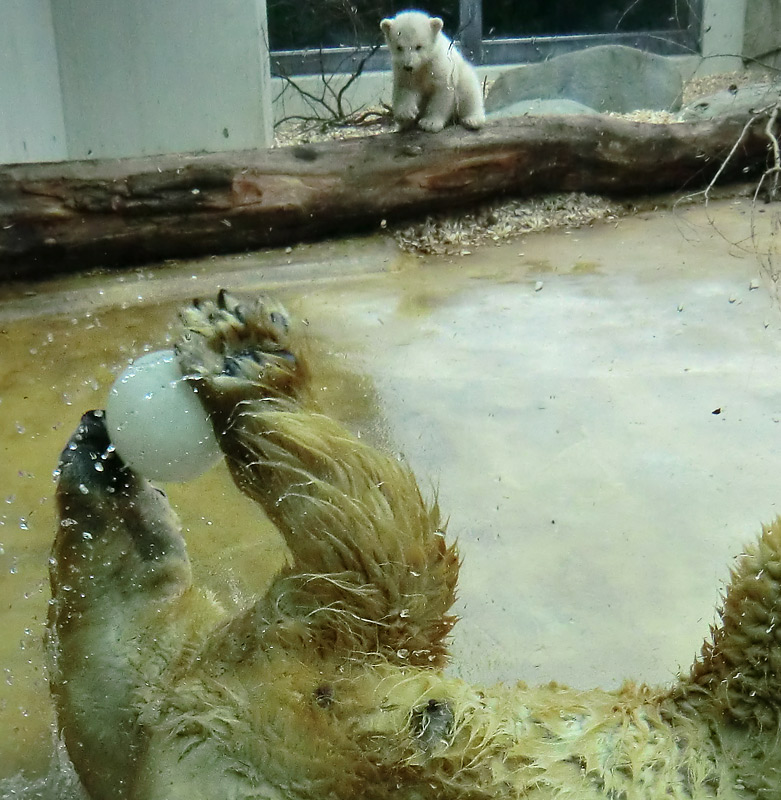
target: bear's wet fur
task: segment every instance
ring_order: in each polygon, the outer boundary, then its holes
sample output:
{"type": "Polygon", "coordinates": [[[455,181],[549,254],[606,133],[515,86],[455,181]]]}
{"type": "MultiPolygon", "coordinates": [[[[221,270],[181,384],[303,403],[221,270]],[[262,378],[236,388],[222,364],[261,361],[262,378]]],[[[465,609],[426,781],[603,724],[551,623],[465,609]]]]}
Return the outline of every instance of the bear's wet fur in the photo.
{"type": "Polygon", "coordinates": [[[261,505],[286,539],[292,558],[264,595],[238,614],[227,613],[208,592],[194,586],[183,538],[163,492],[125,466],[109,442],[101,411],[87,412],[62,454],[57,495],[59,523],[52,559],[50,624],[51,684],[60,730],[77,771],[90,797],[150,800],[253,798],[291,799],[564,798],[620,799],[781,798],[781,523],[776,521],[743,554],[733,572],[720,618],[689,673],[660,689],[626,683],[619,691],[575,690],[558,685],[477,687],[443,674],[459,561],[435,503],[425,503],[412,472],[395,458],[379,452],[318,411],[309,382],[313,364],[303,335],[281,306],[266,298],[242,304],[223,292],[212,302],[197,302],[183,310],[177,358],[209,414],[237,487],[261,505]]]}

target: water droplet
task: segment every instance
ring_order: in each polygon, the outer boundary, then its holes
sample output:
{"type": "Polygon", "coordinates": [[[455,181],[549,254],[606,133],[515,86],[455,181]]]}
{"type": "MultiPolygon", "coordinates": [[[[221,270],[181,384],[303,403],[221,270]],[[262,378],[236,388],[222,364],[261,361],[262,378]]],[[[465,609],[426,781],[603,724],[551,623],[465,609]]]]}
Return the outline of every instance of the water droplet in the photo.
{"type": "Polygon", "coordinates": [[[11,494],[13,495],[10,495],[5,498],[5,502],[8,504],[12,504],[16,499],[15,495],[11,494]]]}
{"type": "Polygon", "coordinates": [[[60,527],[66,528],[77,524],[76,520],[72,518],[63,518],[60,522],[60,527]]]}
{"type": "Polygon", "coordinates": [[[402,609],[399,613],[400,618],[404,619],[409,618],[410,614],[410,613],[409,609],[402,609]]]}
{"type": "Polygon", "coordinates": [[[82,534],[82,538],[85,540],[91,540],[94,538],[92,534],[91,533],[87,531],[83,531],[82,534]]]}
{"type": "Polygon", "coordinates": [[[85,484],[81,483],[80,483],[78,487],[79,491],[84,495],[90,494],[89,493],[89,489],[85,484]]]}
{"type": "Polygon", "coordinates": [[[17,422],[16,421],[15,426],[17,433],[22,434],[26,433],[26,429],[21,423],[17,422]]]}
{"type": "Polygon", "coordinates": [[[99,461],[94,463],[94,469],[99,472],[103,472],[105,468],[104,469],[104,464],[99,461]]]}
{"type": "Polygon", "coordinates": [[[29,525],[26,519],[24,518],[20,518],[19,523],[19,527],[20,529],[25,531],[29,530],[29,525]]]}
{"type": "Polygon", "coordinates": [[[406,648],[402,648],[397,651],[396,655],[401,659],[405,659],[409,656],[409,652],[406,648]]]}

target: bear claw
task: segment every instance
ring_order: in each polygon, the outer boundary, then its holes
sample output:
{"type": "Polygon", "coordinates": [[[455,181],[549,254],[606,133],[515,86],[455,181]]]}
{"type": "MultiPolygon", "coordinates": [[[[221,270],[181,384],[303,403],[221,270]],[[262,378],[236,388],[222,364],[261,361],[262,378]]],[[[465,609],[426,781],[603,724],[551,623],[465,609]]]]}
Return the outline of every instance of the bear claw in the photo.
{"type": "Polygon", "coordinates": [[[220,414],[220,409],[233,408],[239,393],[244,399],[292,396],[303,382],[303,369],[293,349],[290,318],[283,307],[269,298],[261,298],[251,303],[241,302],[222,289],[214,301],[195,301],[180,312],[180,320],[184,329],[174,348],[183,373],[198,390],[210,414],[220,414]]]}

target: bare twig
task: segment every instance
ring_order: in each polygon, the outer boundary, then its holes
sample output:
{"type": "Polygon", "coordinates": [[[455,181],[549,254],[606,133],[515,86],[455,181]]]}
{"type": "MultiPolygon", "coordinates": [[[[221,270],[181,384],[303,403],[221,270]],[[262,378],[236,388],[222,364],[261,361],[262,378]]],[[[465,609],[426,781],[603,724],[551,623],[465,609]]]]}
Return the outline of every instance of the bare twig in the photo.
{"type": "Polygon", "coordinates": [[[340,89],[337,95],[337,107],[341,118],[344,116],[343,102],[344,94],[360,76],[363,72],[366,64],[371,57],[375,54],[381,45],[375,44],[363,56],[359,61],[357,66],[349,78],[340,89]]]}
{"type": "Polygon", "coordinates": [[[778,116],[779,108],[777,104],[772,110],[765,128],[765,132],[770,141],[773,154],[773,166],[766,170],[762,177],[763,179],[772,173],[773,179],[772,186],[768,193],[768,200],[773,201],[777,199],[778,190],[779,174],[781,171],[781,152],[779,148],[779,143],[774,131],[778,116]]]}

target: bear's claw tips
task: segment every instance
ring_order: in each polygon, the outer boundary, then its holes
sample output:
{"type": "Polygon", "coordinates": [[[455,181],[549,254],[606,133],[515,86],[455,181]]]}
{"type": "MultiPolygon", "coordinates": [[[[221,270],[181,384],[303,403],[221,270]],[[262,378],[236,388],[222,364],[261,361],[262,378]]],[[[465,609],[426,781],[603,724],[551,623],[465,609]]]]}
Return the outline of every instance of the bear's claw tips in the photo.
{"type": "Polygon", "coordinates": [[[228,295],[227,290],[223,288],[218,291],[217,302],[218,307],[224,310],[229,310],[227,306],[226,299],[228,295]]]}
{"type": "Polygon", "coordinates": [[[269,317],[272,324],[286,333],[289,331],[289,321],[286,315],[281,311],[276,310],[270,313],[269,317]]]}

